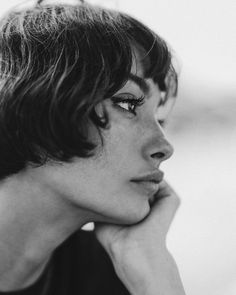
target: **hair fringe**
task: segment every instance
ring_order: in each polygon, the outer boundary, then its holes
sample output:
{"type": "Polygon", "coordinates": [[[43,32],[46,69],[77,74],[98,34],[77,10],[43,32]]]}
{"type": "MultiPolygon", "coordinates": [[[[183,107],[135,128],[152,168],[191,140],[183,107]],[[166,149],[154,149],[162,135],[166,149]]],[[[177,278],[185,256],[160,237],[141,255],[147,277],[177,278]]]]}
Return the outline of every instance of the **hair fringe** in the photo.
{"type": "Polygon", "coordinates": [[[78,5],[45,5],[38,1],[41,5],[33,8],[10,12],[0,23],[0,179],[24,169],[30,164],[38,166],[43,165],[48,161],[64,162],[71,161],[73,157],[89,157],[93,155],[98,145],[88,138],[88,127],[92,122],[99,133],[103,145],[102,129],[109,128],[109,116],[105,109],[102,117],[98,116],[95,109],[97,104],[103,100],[110,97],[122,87],[128,79],[132,63],[132,47],[136,44],[143,48],[145,59],[149,60],[145,69],[145,75],[152,78],[164,92],[169,93],[168,87],[173,90],[173,83],[177,84],[177,75],[171,61],[171,54],[165,42],[156,34],[138,21],[125,14],[93,6],[86,3],[78,5]],[[172,82],[165,83],[171,76],[172,82]]]}

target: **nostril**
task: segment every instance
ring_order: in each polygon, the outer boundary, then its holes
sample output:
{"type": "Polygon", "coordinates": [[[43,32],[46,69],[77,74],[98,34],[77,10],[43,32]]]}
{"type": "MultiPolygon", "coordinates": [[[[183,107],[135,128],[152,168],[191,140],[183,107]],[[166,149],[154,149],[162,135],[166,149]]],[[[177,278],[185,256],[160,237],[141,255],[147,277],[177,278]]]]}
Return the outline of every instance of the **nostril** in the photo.
{"type": "Polygon", "coordinates": [[[150,156],[153,158],[163,159],[165,157],[165,153],[161,152],[157,152],[153,154],[150,156]]]}

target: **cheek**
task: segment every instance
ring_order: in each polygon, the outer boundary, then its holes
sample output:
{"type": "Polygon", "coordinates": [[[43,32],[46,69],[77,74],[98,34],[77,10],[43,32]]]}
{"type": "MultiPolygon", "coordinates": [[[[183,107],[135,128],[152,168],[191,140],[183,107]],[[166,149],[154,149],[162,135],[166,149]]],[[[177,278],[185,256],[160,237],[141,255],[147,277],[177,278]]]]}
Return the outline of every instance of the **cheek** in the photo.
{"type": "Polygon", "coordinates": [[[103,163],[105,168],[109,170],[114,172],[116,176],[121,173],[123,174],[127,171],[129,171],[130,162],[133,162],[134,158],[138,148],[136,142],[137,138],[137,134],[130,126],[123,124],[116,125],[114,123],[112,127],[104,133],[104,146],[102,151],[100,154],[101,163],[103,163]]]}

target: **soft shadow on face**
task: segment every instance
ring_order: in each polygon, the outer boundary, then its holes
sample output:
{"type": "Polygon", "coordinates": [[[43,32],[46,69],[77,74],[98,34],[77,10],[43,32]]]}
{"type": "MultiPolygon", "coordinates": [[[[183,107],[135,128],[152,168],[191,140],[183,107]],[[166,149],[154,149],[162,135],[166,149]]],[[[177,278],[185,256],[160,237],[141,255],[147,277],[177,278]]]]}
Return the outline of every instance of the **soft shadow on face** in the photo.
{"type": "MultiPolygon", "coordinates": [[[[165,138],[163,131],[157,121],[156,116],[157,108],[161,94],[157,85],[155,85],[151,79],[148,79],[149,93],[144,94],[141,88],[135,83],[129,80],[124,87],[117,92],[114,96],[120,99],[136,99],[141,96],[145,95],[144,103],[140,106],[136,108],[136,116],[129,111],[130,105],[125,102],[114,103],[114,100],[108,99],[102,102],[102,106],[105,107],[109,115],[110,124],[110,128],[106,130],[102,130],[102,134],[104,141],[104,145],[97,148],[95,156],[88,158],[75,158],[72,163],[64,163],[61,165],[51,165],[44,169],[44,179],[50,188],[63,199],[69,201],[73,206],[84,210],[86,216],[91,216],[91,221],[98,221],[128,224],[136,223],[144,218],[150,211],[149,201],[152,196],[151,190],[145,189],[141,186],[135,185],[130,180],[158,170],[162,161],[170,157],[173,151],[171,146],[165,138]]],[[[134,50],[135,57],[131,72],[139,77],[143,77],[143,69],[141,64],[138,50],[134,50]]],[[[99,141],[99,135],[95,128],[91,128],[91,136],[95,141],[99,141]]]]}

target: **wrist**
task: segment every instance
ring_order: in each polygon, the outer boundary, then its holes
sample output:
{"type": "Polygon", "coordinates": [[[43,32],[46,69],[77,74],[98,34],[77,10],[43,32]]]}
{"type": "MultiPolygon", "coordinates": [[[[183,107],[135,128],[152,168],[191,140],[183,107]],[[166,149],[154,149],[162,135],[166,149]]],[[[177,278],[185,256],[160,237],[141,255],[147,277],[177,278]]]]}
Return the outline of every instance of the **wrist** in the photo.
{"type": "Polygon", "coordinates": [[[123,260],[123,263],[113,263],[117,274],[128,290],[131,295],[185,295],[184,289],[176,263],[171,254],[168,251],[162,252],[161,258],[159,255],[158,259],[146,260],[141,259],[137,264],[133,263],[128,259],[123,260]]]}
{"type": "Polygon", "coordinates": [[[131,295],[186,295],[180,277],[174,272],[172,272],[172,274],[165,277],[162,273],[162,277],[156,276],[154,277],[144,278],[138,282],[135,283],[131,281],[125,284],[127,288],[131,295]]]}
{"type": "Polygon", "coordinates": [[[183,287],[179,274],[174,271],[172,273],[167,275],[157,276],[140,281],[139,285],[133,286],[135,285],[130,286],[129,290],[131,295],[185,295],[184,287],[183,287]]]}

